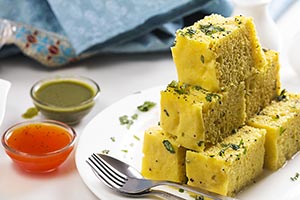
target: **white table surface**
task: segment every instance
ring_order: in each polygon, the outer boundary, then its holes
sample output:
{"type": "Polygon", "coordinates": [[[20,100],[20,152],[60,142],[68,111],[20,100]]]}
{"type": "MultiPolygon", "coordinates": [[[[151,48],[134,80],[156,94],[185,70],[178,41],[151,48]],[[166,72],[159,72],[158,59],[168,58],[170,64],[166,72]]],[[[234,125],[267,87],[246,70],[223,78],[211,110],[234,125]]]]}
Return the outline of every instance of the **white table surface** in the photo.
{"type": "MultiPolygon", "coordinates": [[[[79,136],[88,122],[106,107],[126,96],[135,92],[159,85],[166,85],[172,80],[177,79],[176,75],[175,66],[172,60],[170,53],[158,53],[156,54],[101,56],[94,57],[66,67],[57,69],[49,69],[23,56],[0,59],[0,78],[10,81],[12,84],[8,97],[7,108],[3,123],[0,128],[0,136],[9,127],[14,124],[24,120],[21,116],[28,108],[33,106],[29,93],[29,91],[34,82],[42,78],[57,75],[80,75],[89,77],[95,80],[101,86],[101,93],[97,103],[91,112],[84,118],[80,124],[74,127],[79,136]]],[[[81,179],[77,171],[74,158],[74,152],[69,158],[57,171],[47,174],[38,175],[25,173],[14,166],[6,154],[1,145],[0,150],[0,200],[63,200],[70,199],[78,200],[87,199],[94,200],[98,199],[88,188],[81,179]]],[[[298,25],[300,18],[300,6],[298,0],[277,22],[282,38],[283,47],[281,53],[281,59],[282,63],[281,72],[282,85],[290,91],[296,92],[300,92],[300,76],[293,69],[288,62],[287,56],[288,48],[292,41],[296,33],[300,29],[298,25]]],[[[43,118],[39,116],[35,118],[43,118]]]]}

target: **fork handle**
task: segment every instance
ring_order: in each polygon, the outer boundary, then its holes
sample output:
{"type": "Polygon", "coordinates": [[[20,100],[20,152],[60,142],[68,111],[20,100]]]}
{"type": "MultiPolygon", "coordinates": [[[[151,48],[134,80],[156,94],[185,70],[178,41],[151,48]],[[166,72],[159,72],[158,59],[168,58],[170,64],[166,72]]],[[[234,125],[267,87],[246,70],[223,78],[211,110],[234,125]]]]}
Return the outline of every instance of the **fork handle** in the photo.
{"type": "Polygon", "coordinates": [[[161,198],[169,200],[185,200],[185,199],[175,195],[175,194],[170,193],[165,191],[160,190],[156,190],[152,189],[148,194],[150,194],[161,197],[161,198]]]}
{"type": "Polygon", "coordinates": [[[138,198],[142,197],[155,196],[163,199],[172,200],[187,200],[183,198],[174,194],[163,190],[156,189],[152,189],[144,192],[131,194],[129,193],[123,193],[121,192],[122,195],[133,198],[138,198]]]}
{"type": "Polygon", "coordinates": [[[214,200],[238,200],[238,199],[231,197],[229,197],[214,193],[198,188],[184,184],[180,184],[175,182],[167,181],[153,181],[153,184],[157,185],[155,186],[163,185],[172,186],[174,187],[183,189],[190,192],[194,193],[198,195],[202,195],[202,196],[210,198],[214,200]]]}

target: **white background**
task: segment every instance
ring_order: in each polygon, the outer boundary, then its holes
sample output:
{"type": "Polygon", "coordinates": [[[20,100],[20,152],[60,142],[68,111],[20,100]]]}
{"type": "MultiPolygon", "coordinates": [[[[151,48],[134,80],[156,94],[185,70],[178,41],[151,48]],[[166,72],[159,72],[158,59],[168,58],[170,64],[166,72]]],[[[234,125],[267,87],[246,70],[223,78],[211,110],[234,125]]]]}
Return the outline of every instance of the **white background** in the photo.
{"type": "MultiPolygon", "coordinates": [[[[161,53],[157,54],[137,55],[100,56],[85,60],[70,66],[54,70],[43,66],[23,56],[1,59],[0,64],[0,78],[10,81],[12,84],[8,97],[8,101],[6,113],[3,123],[0,128],[1,135],[9,126],[24,120],[21,116],[27,109],[33,105],[29,95],[29,91],[33,83],[43,78],[60,74],[71,75],[80,75],[89,77],[95,80],[100,86],[102,91],[96,105],[90,114],[78,125],[74,127],[79,136],[88,122],[106,107],[120,99],[132,93],[159,85],[167,85],[172,79],[177,79],[176,75],[175,66],[172,60],[170,53],[161,53]]],[[[73,153],[66,163],[53,173],[40,175],[36,175],[25,173],[16,168],[4,152],[3,148],[0,148],[0,200],[41,200],[55,199],[59,200],[72,199],[76,200],[89,199],[97,199],[84,183],[77,172],[73,153]]],[[[296,34],[299,31],[300,9],[299,3],[295,3],[277,22],[281,35],[281,39],[283,46],[281,53],[281,73],[282,85],[290,91],[296,92],[300,92],[300,76],[294,69],[298,67],[300,70],[300,62],[297,67],[296,64],[290,65],[288,56],[291,55],[290,48],[295,42],[296,34]]],[[[300,49],[292,51],[297,53],[300,58],[300,49]]],[[[300,45],[293,45],[299,48],[300,45]]]]}

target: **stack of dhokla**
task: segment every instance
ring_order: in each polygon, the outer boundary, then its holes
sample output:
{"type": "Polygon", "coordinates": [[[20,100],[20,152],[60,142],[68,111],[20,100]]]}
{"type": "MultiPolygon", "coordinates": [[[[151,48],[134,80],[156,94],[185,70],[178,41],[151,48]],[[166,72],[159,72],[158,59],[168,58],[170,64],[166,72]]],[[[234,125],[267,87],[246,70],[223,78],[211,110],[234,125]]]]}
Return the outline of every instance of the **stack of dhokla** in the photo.
{"type": "Polygon", "coordinates": [[[233,196],[245,186],[252,182],[262,171],[264,166],[268,169],[275,170],[279,168],[299,150],[300,128],[297,124],[300,120],[300,96],[280,91],[279,64],[278,53],[271,50],[264,50],[258,40],[254,24],[251,18],[242,16],[226,18],[219,15],[210,15],[192,25],[177,31],[175,44],[172,48],[172,54],[177,69],[178,81],[172,81],[161,94],[161,101],[160,126],[150,128],[145,131],[143,153],[142,174],[148,178],[181,182],[227,196],[233,196]]]}

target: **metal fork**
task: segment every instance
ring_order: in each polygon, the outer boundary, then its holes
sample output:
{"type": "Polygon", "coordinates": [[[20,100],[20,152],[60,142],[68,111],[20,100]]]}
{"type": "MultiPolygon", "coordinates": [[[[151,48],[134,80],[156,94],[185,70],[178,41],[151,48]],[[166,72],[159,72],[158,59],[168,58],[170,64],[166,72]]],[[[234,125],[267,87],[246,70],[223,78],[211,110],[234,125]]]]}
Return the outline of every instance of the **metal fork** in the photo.
{"type": "MultiPolygon", "coordinates": [[[[129,176],[124,174],[119,171],[120,167],[116,166],[116,167],[112,166],[105,161],[101,156],[108,156],[106,155],[97,154],[93,154],[88,158],[87,162],[92,168],[97,177],[103,181],[106,185],[115,191],[120,193],[124,195],[136,195],[149,193],[151,190],[151,188],[162,185],[172,186],[178,188],[206,197],[210,198],[214,200],[234,200],[235,198],[228,197],[217,194],[210,192],[197,188],[183,184],[167,181],[159,181],[151,180],[143,178],[137,178],[133,176],[129,176]]],[[[129,165],[128,170],[132,171],[131,167],[129,165]]]]}
{"type": "MultiPolygon", "coordinates": [[[[128,164],[109,156],[107,156],[103,154],[93,154],[87,161],[87,163],[91,166],[93,171],[97,178],[98,178],[102,181],[110,188],[117,192],[119,192],[119,191],[115,189],[115,188],[108,184],[104,177],[98,172],[98,169],[95,170],[95,165],[97,164],[94,159],[99,159],[99,156],[105,156],[107,163],[112,164],[110,165],[118,166],[117,170],[122,172],[124,175],[137,178],[143,178],[143,176],[136,170],[130,166],[128,164]]],[[[151,190],[136,194],[131,194],[121,193],[122,195],[135,198],[142,197],[153,196],[160,197],[164,199],[173,200],[185,200],[185,199],[172,193],[165,191],[157,189],[151,189],[151,190]]]]}

